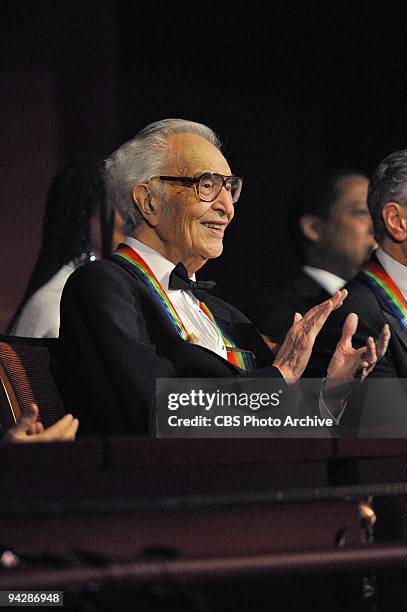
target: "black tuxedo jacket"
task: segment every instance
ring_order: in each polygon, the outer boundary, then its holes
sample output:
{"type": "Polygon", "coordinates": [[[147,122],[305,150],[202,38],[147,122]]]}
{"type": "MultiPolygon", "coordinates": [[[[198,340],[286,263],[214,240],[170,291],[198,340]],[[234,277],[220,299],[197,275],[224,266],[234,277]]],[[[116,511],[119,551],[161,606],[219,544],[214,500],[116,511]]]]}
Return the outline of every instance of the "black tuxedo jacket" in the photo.
{"type": "MultiPolygon", "coordinates": [[[[156,378],[224,378],[246,376],[246,373],[207,349],[186,342],[176,332],[145,284],[124,267],[113,261],[102,261],[82,266],[70,276],[64,289],[61,304],[60,348],[57,359],[51,366],[66,407],[74,412],[79,419],[82,433],[102,432],[109,433],[147,433],[149,421],[154,403],[156,378]]],[[[209,296],[206,303],[222,328],[232,338],[239,348],[252,351],[255,355],[258,369],[254,376],[281,378],[281,374],[271,365],[274,357],[251,322],[239,311],[220,299],[209,296]]]]}
{"type": "MultiPolygon", "coordinates": [[[[358,390],[354,392],[341,420],[341,427],[346,434],[366,436],[375,435],[382,437],[399,435],[405,437],[407,433],[407,400],[406,389],[407,369],[407,335],[386,302],[379,297],[367,283],[362,273],[345,286],[349,293],[341,308],[331,314],[317,339],[309,365],[304,375],[308,377],[324,377],[330,359],[341,334],[342,325],[349,312],[355,312],[359,319],[357,331],[353,340],[353,346],[357,348],[365,345],[368,336],[378,337],[385,323],[389,324],[391,332],[391,339],[385,356],[379,360],[374,370],[358,390]]],[[[373,257],[374,262],[379,263],[377,258],[373,257]]]]}
{"type": "Polygon", "coordinates": [[[331,297],[318,283],[301,270],[298,274],[294,277],[275,294],[268,305],[268,311],[261,325],[261,331],[268,335],[273,341],[281,344],[292,324],[295,312],[305,314],[309,309],[331,297]]]}

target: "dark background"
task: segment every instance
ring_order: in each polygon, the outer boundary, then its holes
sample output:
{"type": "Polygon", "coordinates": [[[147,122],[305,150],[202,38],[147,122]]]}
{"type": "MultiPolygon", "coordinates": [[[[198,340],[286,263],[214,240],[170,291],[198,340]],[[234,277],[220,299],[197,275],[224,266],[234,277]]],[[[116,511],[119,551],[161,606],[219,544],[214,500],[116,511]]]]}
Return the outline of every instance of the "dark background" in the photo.
{"type": "Polygon", "coordinates": [[[401,1],[374,2],[284,1],[225,3],[164,2],[156,0],[128,2],[103,1],[0,2],[0,109],[0,185],[1,253],[0,332],[8,321],[22,293],[38,251],[43,207],[48,186],[59,164],[78,153],[93,152],[108,154],[150,121],[173,116],[205,122],[220,134],[232,170],[244,177],[244,189],[220,259],[208,263],[200,276],[217,280],[217,293],[237,305],[257,321],[270,295],[296,266],[286,222],[305,176],[324,167],[352,164],[369,173],[386,154],[407,146],[406,104],[407,48],[405,3],[401,1]]]}

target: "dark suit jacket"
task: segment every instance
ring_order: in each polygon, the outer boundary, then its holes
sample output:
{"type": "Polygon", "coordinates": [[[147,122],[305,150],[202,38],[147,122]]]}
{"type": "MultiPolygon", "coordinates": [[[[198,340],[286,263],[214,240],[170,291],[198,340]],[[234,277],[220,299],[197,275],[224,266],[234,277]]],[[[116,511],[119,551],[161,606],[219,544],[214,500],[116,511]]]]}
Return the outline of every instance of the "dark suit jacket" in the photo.
{"type": "Polygon", "coordinates": [[[354,392],[341,420],[341,427],[345,433],[365,436],[376,435],[382,437],[397,435],[397,431],[403,437],[407,435],[407,404],[406,387],[407,369],[407,336],[386,302],[379,297],[365,281],[364,275],[360,274],[345,286],[349,294],[342,307],[331,314],[317,339],[309,365],[304,375],[308,377],[317,377],[324,376],[330,359],[341,334],[342,325],[349,312],[355,312],[359,318],[358,327],[352,344],[356,348],[363,346],[368,336],[378,337],[385,323],[390,325],[391,339],[385,356],[378,361],[375,369],[357,391],[354,392]]]}
{"type": "MultiPolygon", "coordinates": [[[[82,434],[97,431],[108,433],[147,433],[154,403],[156,378],[224,378],[246,376],[246,373],[207,349],[186,342],[175,331],[144,283],[136,278],[125,268],[113,261],[102,261],[83,266],[70,276],[64,290],[61,303],[60,350],[58,359],[52,368],[66,407],[75,412],[80,420],[82,434]]],[[[281,378],[280,372],[271,365],[274,357],[250,321],[239,311],[220,299],[208,297],[207,304],[221,326],[240,348],[253,351],[258,368],[255,376],[281,378]]]]}
{"type": "Polygon", "coordinates": [[[301,270],[298,274],[294,277],[273,296],[269,305],[267,313],[261,326],[261,331],[269,336],[275,342],[281,344],[292,324],[295,312],[305,314],[309,309],[331,297],[318,283],[301,270]]]}

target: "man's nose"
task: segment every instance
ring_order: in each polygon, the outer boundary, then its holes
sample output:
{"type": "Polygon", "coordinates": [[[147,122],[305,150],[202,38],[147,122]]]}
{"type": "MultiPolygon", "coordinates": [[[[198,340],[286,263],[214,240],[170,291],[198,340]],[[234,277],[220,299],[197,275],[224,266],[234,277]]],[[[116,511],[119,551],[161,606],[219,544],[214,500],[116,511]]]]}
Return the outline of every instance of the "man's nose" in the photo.
{"type": "Polygon", "coordinates": [[[227,217],[229,221],[233,219],[234,213],[234,204],[232,198],[231,192],[224,185],[212,205],[212,208],[220,213],[220,217],[227,217]]]}

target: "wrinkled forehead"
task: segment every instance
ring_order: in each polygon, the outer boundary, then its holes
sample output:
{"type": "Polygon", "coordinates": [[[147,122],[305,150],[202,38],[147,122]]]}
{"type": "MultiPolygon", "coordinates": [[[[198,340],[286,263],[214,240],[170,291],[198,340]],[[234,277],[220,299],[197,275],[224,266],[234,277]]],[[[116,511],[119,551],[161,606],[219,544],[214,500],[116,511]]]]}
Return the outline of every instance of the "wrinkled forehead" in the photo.
{"type": "Polygon", "coordinates": [[[221,152],[207,140],[196,134],[182,133],[171,135],[168,139],[169,150],[168,163],[168,174],[175,171],[176,175],[189,176],[196,176],[205,172],[215,172],[225,175],[230,175],[231,171],[229,165],[221,152]]]}

